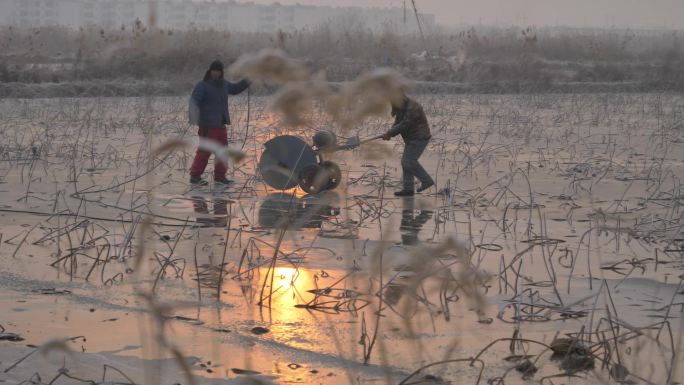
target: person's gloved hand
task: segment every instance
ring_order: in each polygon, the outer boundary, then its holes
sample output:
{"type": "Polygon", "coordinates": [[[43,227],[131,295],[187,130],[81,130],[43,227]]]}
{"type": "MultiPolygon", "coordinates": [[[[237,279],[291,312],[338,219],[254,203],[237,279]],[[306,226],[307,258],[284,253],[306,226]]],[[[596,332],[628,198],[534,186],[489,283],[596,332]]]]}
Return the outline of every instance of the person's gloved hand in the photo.
{"type": "Polygon", "coordinates": [[[383,140],[388,141],[391,139],[391,134],[390,136],[389,132],[386,132],[382,137],[383,140]]]}

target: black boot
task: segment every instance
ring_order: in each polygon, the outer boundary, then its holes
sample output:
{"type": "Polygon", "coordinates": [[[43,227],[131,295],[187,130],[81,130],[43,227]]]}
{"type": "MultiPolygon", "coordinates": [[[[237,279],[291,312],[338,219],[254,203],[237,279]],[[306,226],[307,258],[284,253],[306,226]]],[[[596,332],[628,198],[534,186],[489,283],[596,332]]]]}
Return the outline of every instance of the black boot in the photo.
{"type": "Polygon", "coordinates": [[[420,187],[417,190],[417,192],[421,192],[426,190],[433,186],[434,186],[434,182],[430,182],[426,183],[422,183],[420,187]]]}
{"type": "Polygon", "coordinates": [[[394,191],[394,195],[400,197],[412,196],[414,195],[414,191],[410,190],[403,190],[395,192],[394,191]]]}
{"type": "Polygon", "coordinates": [[[216,179],[215,182],[216,185],[220,185],[225,187],[230,186],[233,182],[232,180],[225,178],[221,179],[216,179]]]}
{"type": "Polygon", "coordinates": [[[208,182],[200,177],[191,177],[190,180],[190,184],[195,185],[201,186],[205,186],[208,185],[208,182]]]}

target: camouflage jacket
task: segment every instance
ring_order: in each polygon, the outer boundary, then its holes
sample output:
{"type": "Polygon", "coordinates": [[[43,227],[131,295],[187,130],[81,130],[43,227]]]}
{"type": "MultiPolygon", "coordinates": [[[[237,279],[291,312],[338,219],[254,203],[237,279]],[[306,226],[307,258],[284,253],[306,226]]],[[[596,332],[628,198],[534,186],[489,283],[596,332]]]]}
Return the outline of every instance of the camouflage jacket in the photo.
{"type": "Polygon", "coordinates": [[[425,114],[421,105],[410,98],[406,98],[401,107],[392,107],[392,116],[396,117],[393,127],[388,131],[389,135],[393,137],[400,134],[405,142],[415,140],[426,140],[431,138],[429,125],[425,114]]]}

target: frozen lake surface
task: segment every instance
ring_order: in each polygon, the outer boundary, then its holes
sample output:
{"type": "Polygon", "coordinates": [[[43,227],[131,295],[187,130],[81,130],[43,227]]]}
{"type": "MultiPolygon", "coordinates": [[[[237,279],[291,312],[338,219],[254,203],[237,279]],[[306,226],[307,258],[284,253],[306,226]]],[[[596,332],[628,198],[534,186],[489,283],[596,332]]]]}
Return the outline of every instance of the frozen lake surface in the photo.
{"type": "Polygon", "coordinates": [[[458,95],[418,95],[431,123],[433,139],[422,159],[439,187],[410,199],[393,197],[400,184],[401,141],[372,142],[359,149],[336,153],[331,159],[342,167],[343,183],[335,190],[316,195],[270,189],[255,171],[264,142],[277,135],[296,134],[309,143],[317,129],[331,129],[340,136],[372,137],[388,128],[391,118],[370,120],[352,132],[343,132],[318,110],[311,118],[317,126],[291,131],[265,109],[267,99],[253,96],[248,109],[246,97],[232,98],[231,146],[245,150],[245,161],[229,168],[234,184],[228,188],[194,187],[187,182],[197,132],[186,123],[185,98],[136,98],[0,100],[0,327],[0,382],[69,383],[75,378],[100,382],[160,384],[261,383],[351,384],[402,383],[514,384],[527,382],[593,384],[628,382],[661,384],[683,378],[684,244],[681,183],[684,172],[684,96],[667,94],[458,95]],[[189,145],[160,151],[164,142],[186,138],[189,145]]]}

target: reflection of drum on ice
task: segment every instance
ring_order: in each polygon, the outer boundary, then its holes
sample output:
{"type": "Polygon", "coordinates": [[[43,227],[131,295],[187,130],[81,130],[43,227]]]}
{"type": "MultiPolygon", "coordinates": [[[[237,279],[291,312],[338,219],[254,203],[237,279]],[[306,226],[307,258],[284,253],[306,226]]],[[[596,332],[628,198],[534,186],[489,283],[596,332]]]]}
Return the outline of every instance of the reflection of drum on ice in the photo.
{"type": "Polygon", "coordinates": [[[259,164],[260,172],[264,180],[269,186],[281,190],[287,190],[298,185],[306,192],[311,194],[334,189],[339,185],[341,178],[341,171],[338,165],[331,161],[324,160],[321,155],[325,152],[345,148],[337,146],[335,134],[328,131],[319,131],[313,138],[315,150],[301,139],[295,136],[287,135],[275,137],[264,144],[265,149],[261,156],[259,164]]]}
{"type": "Polygon", "coordinates": [[[262,202],[258,212],[258,221],[259,225],[265,228],[286,228],[291,229],[321,228],[324,221],[336,216],[340,213],[339,195],[335,192],[331,191],[325,191],[318,194],[305,196],[300,198],[295,197],[288,193],[281,192],[269,194],[262,202]]]}

